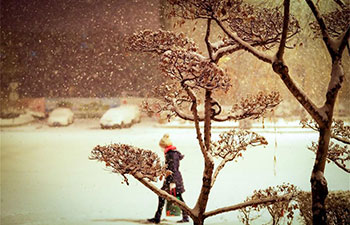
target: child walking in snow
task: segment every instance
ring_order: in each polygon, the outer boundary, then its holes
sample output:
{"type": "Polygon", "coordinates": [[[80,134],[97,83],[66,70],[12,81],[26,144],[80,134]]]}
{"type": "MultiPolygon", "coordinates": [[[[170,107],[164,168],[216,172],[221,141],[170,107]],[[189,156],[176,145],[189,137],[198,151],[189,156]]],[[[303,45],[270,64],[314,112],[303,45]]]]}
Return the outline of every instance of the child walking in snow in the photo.
{"type": "MultiPolygon", "coordinates": [[[[180,200],[184,202],[182,195],[185,191],[182,176],[179,170],[180,161],[185,156],[180,153],[172,143],[170,139],[168,134],[164,134],[164,135],[160,141],[159,144],[162,149],[164,149],[165,158],[165,162],[168,170],[172,171],[171,175],[167,176],[161,189],[166,191],[170,194],[170,190],[175,189],[176,191],[176,195],[180,200]]],[[[159,196],[158,208],[155,214],[154,218],[148,219],[149,222],[159,224],[163,208],[165,203],[165,199],[159,196]]],[[[189,218],[186,212],[182,211],[182,215],[183,219],[177,222],[180,223],[189,222],[189,218]]]]}

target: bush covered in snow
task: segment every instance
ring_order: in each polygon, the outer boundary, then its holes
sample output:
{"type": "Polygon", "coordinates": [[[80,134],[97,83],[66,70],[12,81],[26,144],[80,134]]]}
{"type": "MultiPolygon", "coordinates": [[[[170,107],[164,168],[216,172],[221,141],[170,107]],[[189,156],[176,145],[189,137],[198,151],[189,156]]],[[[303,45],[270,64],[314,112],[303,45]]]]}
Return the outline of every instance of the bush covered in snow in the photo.
{"type": "MultiPolygon", "coordinates": [[[[350,224],[350,191],[335,191],[329,193],[326,199],[327,217],[329,225],[345,225],[350,224]]],[[[301,192],[298,196],[297,200],[298,202],[301,217],[304,224],[309,225],[313,225],[312,220],[311,197],[311,192],[301,192]]]]}

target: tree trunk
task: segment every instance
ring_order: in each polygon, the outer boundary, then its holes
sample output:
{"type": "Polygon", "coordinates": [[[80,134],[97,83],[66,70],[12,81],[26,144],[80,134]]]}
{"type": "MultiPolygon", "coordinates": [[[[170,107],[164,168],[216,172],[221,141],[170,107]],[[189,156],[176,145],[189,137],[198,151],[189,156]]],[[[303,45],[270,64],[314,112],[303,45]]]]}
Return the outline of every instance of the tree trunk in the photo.
{"type": "MultiPolygon", "coordinates": [[[[209,150],[211,142],[211,119],[212,113],[211,102],[212,100],[211,95],[211,91],[206,90],[205,103],[205,108],[204,131],[204,136],[205,148],[203,153],[204,159],[204,168],[202,182],[202,186],[199,198],[198,199],[195,208],[195,210],[197,210],[199,215],[203,215],[205,212],[211,189],[212,176],[213,172],[214,164],[212,157],[209,152],[209,150]]],[[[203,222],[204,218],[199,220],[203,222]]]]}
{"type": "Polygon", "coordinates": [[[194,220],[193,223],[193,225],[204,225],[204,220],[202,219],[197,219],[199,220],[194,220]]]}
{"type": "Polygon", "coordinates": [[[329,145],[331,134],[331,128],[333,120],[333,115],[334,107],[337,95],[340,88],[344,79],[344,73],[343,68],[341,62],[341,58],[337,55],[332,55],[332,67],[331,78],[326,96],[326,101],[323,108],[327,116],[327,120],[322,122],[318,124],[320,128],[319,133],[318,150],[317,148],[316,158],[311,178],[312,200],[313,224],[316,225],[327,225],[327,217],[326,213],[325,200],[328,194],[327,182],[324,176],[325,167],[328,153],[329,145]]]}
{"type": "Polygon", "coordinates": [[[327,126],[320,129],[319,145],[314,166],[312,173],[311,179],[312,199],[313,225],[327,225],[327,217],[326,213],[325,200],[328,194],[327,182],[324,176],[324,171],[328,149],[331,131],[330,130],[330,126],[327,126]]]}

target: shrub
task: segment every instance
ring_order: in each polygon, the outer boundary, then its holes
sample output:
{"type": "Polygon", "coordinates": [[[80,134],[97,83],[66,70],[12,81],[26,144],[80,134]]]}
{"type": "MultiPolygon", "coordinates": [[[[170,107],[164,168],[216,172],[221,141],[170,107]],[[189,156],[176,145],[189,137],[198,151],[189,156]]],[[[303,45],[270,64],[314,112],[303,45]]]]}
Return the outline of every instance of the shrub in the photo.
{"type": "MultiPolygon", "coordinates": [[[[329,225],[346,225],[350,224],[350,191],[335,191],[329,193],[326,200],[327,218],[329,225]]],[[[312,220],[311,197],[311,192],[300,192],[297,199],[299,206],[300,213],[302,222],[307,225],[312,225],[312,220]]]]}

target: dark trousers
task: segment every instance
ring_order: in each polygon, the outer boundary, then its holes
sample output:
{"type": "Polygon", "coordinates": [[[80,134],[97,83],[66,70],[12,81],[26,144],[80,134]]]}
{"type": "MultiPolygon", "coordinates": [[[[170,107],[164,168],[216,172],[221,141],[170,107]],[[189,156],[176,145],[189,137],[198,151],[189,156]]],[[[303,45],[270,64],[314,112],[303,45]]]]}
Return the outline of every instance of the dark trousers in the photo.
{"type": "MultiPolygon", "coordinates": [[[[158,203],[158,207],[156,212],[155,217],[156,218],[160,220],[161,216],[165,203],[165,199],[159,196],[158,199],[159,200],[158,203]]],[[[182,199],[182,194],[177,192],[176,195],[176,197],[178,197],[180,201],[184,202],[183,197],[182,199]]],[[[183,218],[188,218],[188,216],[186,212],[184,211],[182,211],[182,214],[183,218]]]]}

